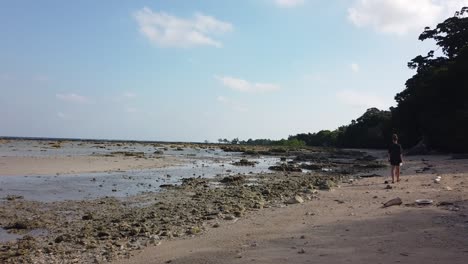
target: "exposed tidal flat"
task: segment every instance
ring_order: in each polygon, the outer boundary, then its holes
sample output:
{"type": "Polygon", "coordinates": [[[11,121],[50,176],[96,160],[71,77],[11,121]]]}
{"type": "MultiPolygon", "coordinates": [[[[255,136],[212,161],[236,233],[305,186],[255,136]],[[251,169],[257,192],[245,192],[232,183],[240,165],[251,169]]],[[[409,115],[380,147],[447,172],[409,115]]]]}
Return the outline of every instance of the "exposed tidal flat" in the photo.
{"type": "Polygon", "coordinates": [[[0,148],[0,198],[0,261],[6,263],[99,263],[131,258],[133,254],[146,248],[158,247],[163,243],[200,235],[227,225],[234,225],[241,219],[263,211],[316,202],[331,194],[336,194],[345,186],[359,185],[358,180],[364,182],[371,179],[382,181],[380,170],[387,168],[379,158],[385,153],[377,152],[314,148],[296,149],[257,147],[246,147],[235,145],[137,143],[133,142],[21,141],[2,141],[0,148]],[[92,160],[83,168],[70,170],[57,163],[79,161],[88,159],[92,160]],[[25,164],[14,170],[9,162],[18,158],[25,164]],[[25,167],[29,172],[27,176],[19,174],[25,167]],[[108,160],[109,166],[100,164],[100,159],[108,160]],[[45,168],[38,173],[34,174],[34,168],[45,168]],[[28,163],[38,167],[27,168],[28,163]],[[30,161],[41,160],[37,164],[30,161]]]}

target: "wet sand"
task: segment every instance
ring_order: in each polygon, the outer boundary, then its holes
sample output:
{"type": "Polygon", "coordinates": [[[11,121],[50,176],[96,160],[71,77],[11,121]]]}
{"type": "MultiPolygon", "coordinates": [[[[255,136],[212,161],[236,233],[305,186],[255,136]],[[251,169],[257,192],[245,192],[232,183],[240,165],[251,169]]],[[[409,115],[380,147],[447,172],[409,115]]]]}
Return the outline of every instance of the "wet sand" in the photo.
{"type": "Polygon", "coordinates": [[[140,158],[117,156],[112,157],[98,156],[43,156],[35,157],[13,156],[0,157],[0,176],[15,176],[38,175],[76,174],[102,172],[160,168],[184,163],[179,158],[175,157],[140,158]]]}

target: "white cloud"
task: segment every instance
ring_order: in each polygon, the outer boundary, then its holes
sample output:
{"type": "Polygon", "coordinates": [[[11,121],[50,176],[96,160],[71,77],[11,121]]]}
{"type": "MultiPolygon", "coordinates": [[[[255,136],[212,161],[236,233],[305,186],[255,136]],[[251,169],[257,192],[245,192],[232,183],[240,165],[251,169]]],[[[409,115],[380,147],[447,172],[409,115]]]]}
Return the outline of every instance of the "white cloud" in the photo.
{"type": "Polygon", "coordinates": [[[140,32],[152,42],[161,46],[168,47],[188,47],[200,45],[206,45],[210,46],[221,47],[222,43],[211,36],[216,34],[228,32],[233,30],[232,24],[221,21],[213,17],[201,14],[197,12],[192,19],[181,18],[162,12],[154,12],[149,8],[145,7],[135,13],[134,17],[138,23],[140,32]]]}
{"type": "Polygon", "coordinates": [[[377,95],[359,91],[351,90],[342,90],[337,93],[336,96],[339,101],[344,104],[349,105],[353,107],[363,108],[368,109],[366,108],[376,107],[380,109],[385,109],[390,108],[391,104],[389,99],[387,100],[377,95]]]}
{"type": "Polygon", "coordinates": [[[73,93],[69,94],[56,94],[56,98],[59,100],[67,102],[76,103],[88,103],[89,101],[89,99],[87,97],[83,96],[73,93]]]}
{"type": "Polygon", "coordinates": [[[353,6],[348,9],[348,18],[356,27],[370,27],[379,32],[402,35],[412,32],[416,32],[421,33],[426,26],[432,27],[443,20],[454,15],[455,11],[459,11],[464,6],[468,6],[468,0],[355,0],[353,6]]]}
{"type": "Polygon", "coordinates": [[[352,63],[350,66],[352,71],[356,73],[360,71],[360,66],[356,63],[352,63]]]}
{"type": "Polygon", "coordinates": [[[219,102],[225,105],[238,112],[248,112],[248,108],[244,106],[242,106],[233,101],[228,98],[224,96],[219,96],[215,99],[219,102]]]}
{"type": "Polygon", "coordinates": [[[281,89],[282,88],[278,85],[269,83],[254,83],[241,79],[228,76],[215,76],[216,79],[220,81],[223,85],[233,90],[243,92],[260,93],[276,91],[281,89]]]}
{"type": "Polygon", "coordinates": [[[276,5],[283,8],[290,8],[299,6],[305,3],[305,0],[275,0],[276,5]]]}

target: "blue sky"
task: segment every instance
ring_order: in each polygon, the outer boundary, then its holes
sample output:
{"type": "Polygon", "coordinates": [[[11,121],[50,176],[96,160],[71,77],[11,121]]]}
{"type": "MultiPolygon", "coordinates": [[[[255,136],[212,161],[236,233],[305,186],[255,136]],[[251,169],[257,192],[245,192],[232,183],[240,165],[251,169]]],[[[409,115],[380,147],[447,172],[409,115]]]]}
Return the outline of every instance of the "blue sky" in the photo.
{"type": "Polygon", "coordinates": [[[0,136],[70,137],[150,140],[215,141],[219,138],[285,138],[289,135],[335,128],[357,118],[370,106],[386,109],[394,104],[393,96],[404,88],[404,82],[414,73],[405,66],[410,59],[431,49],[434,44],[417,41],[417,37],[426,25],[433,26],[467,4],[467,0],[267,0],[187,1],[183,0],[109,1],[16,0],[0,2],[0,113],[1,117],[0,136]]]}

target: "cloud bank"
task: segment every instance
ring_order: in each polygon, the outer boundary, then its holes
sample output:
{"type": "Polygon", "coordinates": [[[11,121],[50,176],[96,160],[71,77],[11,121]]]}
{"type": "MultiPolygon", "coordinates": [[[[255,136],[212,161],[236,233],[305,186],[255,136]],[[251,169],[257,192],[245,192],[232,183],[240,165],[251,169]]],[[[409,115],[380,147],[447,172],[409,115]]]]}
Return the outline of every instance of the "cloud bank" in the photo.
{"type": "Polygon", "coordinates": [[[179,47],[208,46],[221,47],[222,43],[214,38],[213,35],[229,32],[233,30],[232,24],[217,19],[211,16],[204,15],[200,13],[196,13],[193,18],[188,19],[182,18],[162,12],[153,12],[149,7],[145,7],[133,14],[138,24],[140,33],[153,43],[165,47],[179,47]]]}
{"type": "Polygon", "coordinates": [[[424,27],[428,26],[432,27],[444,19],[454,15],[455,11],[459,11],[464,6],[468,6],[468,0],[355,0],[353,6],[348,9],[348,19],[356,26],[361,28],[368,27],[372,28],[378,32],[400,35],[404,35],[413,32],[422,32],[424,27]]]}
{"type": "Polygon", "coordinates": [[[280,85],[270,83],[266,83],[250,82],[246,80],[238,78],[236,78],[228,76],[215,76],[215,78],[219,81],[225,86],[233,90],[241,92],[256,93],[261,93],[277,91],[281,89],[280,85]]]}

